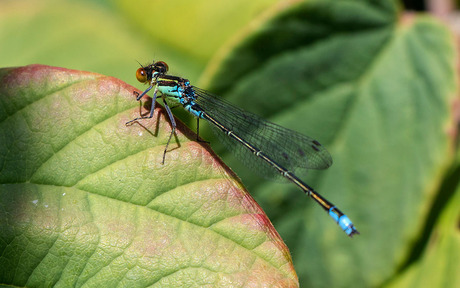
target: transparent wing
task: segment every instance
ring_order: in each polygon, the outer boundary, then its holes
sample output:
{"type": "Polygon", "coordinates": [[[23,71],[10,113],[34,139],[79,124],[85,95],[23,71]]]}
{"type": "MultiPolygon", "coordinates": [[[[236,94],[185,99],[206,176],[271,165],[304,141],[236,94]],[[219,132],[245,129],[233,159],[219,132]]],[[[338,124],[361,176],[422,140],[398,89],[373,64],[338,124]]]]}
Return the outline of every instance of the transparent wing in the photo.
{"type": "MultiPolygon", "coordinates": [[[[293,172],[299,169],[324,169],[329,167],[332,163],[332,159],[329,153],[318,141],[294,131],[265,120],[256,115],[239,108],[228,102],[197,87],[193,87],[197,97],[195,101],[201,108],[205,112],[237,135],[265,153],[274,161],[285,168],[293,172]]],[[[273,167],[263,160],[257,157],[236,140],[226,135],[218,128],[211,125],[214,131],[219,138],[235,155],[240,160],[247,166],[256,171],[263,176],[271,178],[281,176],[273,167]]]]}

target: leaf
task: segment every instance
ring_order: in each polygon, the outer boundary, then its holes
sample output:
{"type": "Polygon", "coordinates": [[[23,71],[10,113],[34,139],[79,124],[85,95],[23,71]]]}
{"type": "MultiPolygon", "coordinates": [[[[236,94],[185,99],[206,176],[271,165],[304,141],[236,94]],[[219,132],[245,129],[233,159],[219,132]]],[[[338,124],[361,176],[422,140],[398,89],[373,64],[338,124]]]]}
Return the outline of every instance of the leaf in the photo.
{"type": "Polygon", "coordinates": [[[426,248],[421,259],[415,263],[390,285],[387,287],[460,287],[460,274],[458,273],[460,260],[460,238],[458,226],[460,217],[460,210],[458,204],[460,201],[460,185],[442,213],[436,226],[433,231],[429,244],[426,248]]]}
{"type": "Polygon", "coordinates": [[[33,287],[40,286],[60,286],[143,287],[157,284],[165,286],[239,286],[266,285],[299,286],[288,250],[261,209],[241,186],[232,174],[205,145],[194,141],[195,136],[180,123],[166,157],[166,163],[162,165],[163,152],[171,127],[159,108],[156,112],[154,118],[126,127],[125,123],[138,115],[139,110],[133,94],[134,88],[114,78],[92,73],[39,65],[0,69],[0,230],[0,282],[9,285],[33,287]]]}
{"type": "Polygon", "coordinates": [[[335,164],[326,171],[313,171],[305,180],[348,215],[362,235],[350,241],[313,201],[303,200],[300,191],[293,185],[273,184],[256,176],[228,155],[223,158],[237,173],[268,214],[291,250],[302,286],[325,287],[369,287],[380,286],[394,276],[411,255],[414,243],[422,240],[429,211],[437,194],[448,167],[452,164],[456,127],[453,121],[455,112],[450,106],[457,94],[454,44],[453,37],[444,26],[429,17],[399,15],[394,1],[305,1],[287,7],[280,5],[271,18],[249,28],[241,43],[226,48],[228,55],[214,60],[207,73],[207,89],[225,97],[235,104],[283,126],[291,128],[316,139],[331,152],[335,164]]]}

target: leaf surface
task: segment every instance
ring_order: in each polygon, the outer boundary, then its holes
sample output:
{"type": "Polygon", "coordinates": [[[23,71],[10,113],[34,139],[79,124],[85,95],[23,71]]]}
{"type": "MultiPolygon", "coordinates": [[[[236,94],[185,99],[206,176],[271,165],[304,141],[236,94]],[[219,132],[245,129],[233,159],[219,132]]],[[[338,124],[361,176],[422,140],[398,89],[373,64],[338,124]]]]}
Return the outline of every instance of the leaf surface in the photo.
{"type": "Polygon", "coordinates": [[[126,127],[125,123],[138,115],[139,110],[133,94],[134,88],[114,78],[91,73],[39,65],[0,70],[0,224],[2,232],[0,236],[0,283],[20,286],[116,286],[143,287],[152,285],[175,286],[243,286],[259,284],[297,286],[297,279],[288,250],[261,209],[240,185],[233,175],[206,146],[192,140],[195,136],[179,123],[177,135],[169,147],[165,165],[161,164],[164,148],[170,132],[170,125],[158,108],[154,118],[126,127]]]}

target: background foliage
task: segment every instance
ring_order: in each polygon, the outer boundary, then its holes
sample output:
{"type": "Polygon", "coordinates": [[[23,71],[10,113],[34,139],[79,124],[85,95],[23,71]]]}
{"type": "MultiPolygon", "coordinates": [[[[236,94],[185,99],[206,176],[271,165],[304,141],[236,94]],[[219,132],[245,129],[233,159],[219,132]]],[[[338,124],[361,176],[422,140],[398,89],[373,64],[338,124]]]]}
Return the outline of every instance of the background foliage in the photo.
{"type": "MultiPolygon", "coordinates": [[[[97,1],[3,1],[0,5],[0,39],[3,44],[0,48],[0,67],[27,65],[37,63],[95,72],[115,77],[141,88],[135,81],[134,73],[139,63],[147,63],[153,59],[167,61],[174,75],[180,75],[244,108],[272,121],[316,138],[331,152],[335,164],[329,169],[300,176],[349,215],[362,235],[349,240],[313,202],[306,199],[295,186],[269,182],[246,170],[205,131],[203,135],[236,173],[270,218],[291,252],[301,286],[328,287],[372,286],[412,287],[429,280],[432,286],[454,287],[459,285],[460,239],[458,228],[459,210],[457,125],[458,95],[456,63],[457,57],[452,36],[445,26],[429,16],[404,14],[397,2],[362,0],[336,1],[307,1],[202,1],[97,1]]],[[[182,112],[174,112],[192,128],[195,122],[182,112]]],[[[135,103],[125,103],[126,107],[137,107],[135,103]]],[[[9,202],[3,196],[2,205],[9,202]]]]}

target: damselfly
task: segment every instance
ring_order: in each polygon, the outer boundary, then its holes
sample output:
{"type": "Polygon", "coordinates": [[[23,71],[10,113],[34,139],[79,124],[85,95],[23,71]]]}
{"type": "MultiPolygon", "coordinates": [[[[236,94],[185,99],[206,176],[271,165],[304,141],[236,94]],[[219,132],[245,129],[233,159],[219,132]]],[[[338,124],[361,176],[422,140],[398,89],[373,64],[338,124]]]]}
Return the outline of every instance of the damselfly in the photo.
{"type": "Polygon", "coordinates": [[[157,96],[161,97],[172,127],[163,155],[163,164],[165,160],[166,151],[176,127],[176,123],[166,99],[169,98],[179,103],[188,111],[196,117],[198,122],[197,133],[199,132],[199,119],[206,119],[219,137],[244,163],[268,177],[283,177],[296,185],[328,212],[328,213],[347,235],[352,236],[359,233],[355,228],[350,219],[335,206],[298,178],[293,171],[299,169],[326,169],[332,164],[332,159],[329,153],[319,142],[299,133],[262,119],[256,115],[243,110],[226,101],[190,84],[189,80],[179,77],[166,74],[169,66],[164,62],[158,61],[144,67],[139,68],[136,73],[137,80],[142,83],[148,83],[149,87],[141,94],[136,93],[138,101],[153,88],[153,99],[149,115],[131,120],[125,124],[129,125],[138,120],[152,118],[154,111],[157,96]]]}

